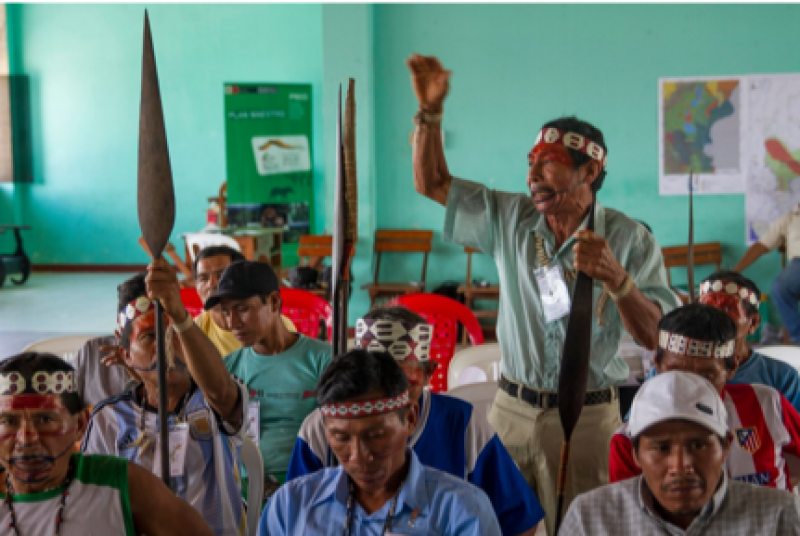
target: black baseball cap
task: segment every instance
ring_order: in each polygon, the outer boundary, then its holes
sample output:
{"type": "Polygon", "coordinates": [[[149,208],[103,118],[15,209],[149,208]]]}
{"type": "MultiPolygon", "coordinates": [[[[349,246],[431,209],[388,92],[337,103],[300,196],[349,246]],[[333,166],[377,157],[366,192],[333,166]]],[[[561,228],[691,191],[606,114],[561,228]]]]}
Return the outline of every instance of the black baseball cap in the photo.
{"type": "Polygon", "coordinates": [[[204,303],[204,309],[209,310],[216,306],[222,298],[245,299],[257,295],[268,295],[275,291],[279,291],[279,284],[277,276],[272,268],[267,264],[261,262],[247,261],[237,261],[229,265],[223,272],[220,278],[216,292],[204,303]]]}

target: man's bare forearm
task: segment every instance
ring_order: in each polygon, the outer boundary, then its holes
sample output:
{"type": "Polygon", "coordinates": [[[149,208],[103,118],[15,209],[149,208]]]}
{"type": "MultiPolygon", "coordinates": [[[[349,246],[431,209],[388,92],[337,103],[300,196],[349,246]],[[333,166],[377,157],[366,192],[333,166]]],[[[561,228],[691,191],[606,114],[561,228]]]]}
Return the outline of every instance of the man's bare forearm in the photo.
{"type": "Polygon", "coordinates": [[[756,242],[751,246],[750,246],[740,261],[732,270],[740,273],[752,264],[765,253],[769,251],[761,242],[756,242]]]}
{"type": "Polygon", "coordinates": [[[414,181],[416,191],[421,194],[444,206],[446,205],[452,178],[449,172],[443,151],[440,125],[421,124],[417,127],[414,133],[414,137],[412,153],[414,181]]]}
{"type": "Polygon", "coordinates": [[[642,293],[638,288],[634,287],[628,295],[616,302],[623,324],[634,340],[649,350],[655,350],[658,341],[657,330],[658,323],[663,315],[659,307],[642,293]]]}

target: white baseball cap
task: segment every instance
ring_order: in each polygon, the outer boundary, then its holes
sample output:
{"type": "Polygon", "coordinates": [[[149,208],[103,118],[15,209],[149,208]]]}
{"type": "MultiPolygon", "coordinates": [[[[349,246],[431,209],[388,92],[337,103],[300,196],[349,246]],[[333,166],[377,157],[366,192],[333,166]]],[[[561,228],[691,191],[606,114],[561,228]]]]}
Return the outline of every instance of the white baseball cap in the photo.
{"type": "Polygon", "coordinates": [[[681,371],[671,371],[656,375],[644,383],[633,400],[629,425],[630,437],[636,437],[646,429],[662,422],[674,420],[683,420],[693,422],[709,429],[723,438],[728,432],[727,415],[721,396],[710,382],[698,374],[681,371]]]}

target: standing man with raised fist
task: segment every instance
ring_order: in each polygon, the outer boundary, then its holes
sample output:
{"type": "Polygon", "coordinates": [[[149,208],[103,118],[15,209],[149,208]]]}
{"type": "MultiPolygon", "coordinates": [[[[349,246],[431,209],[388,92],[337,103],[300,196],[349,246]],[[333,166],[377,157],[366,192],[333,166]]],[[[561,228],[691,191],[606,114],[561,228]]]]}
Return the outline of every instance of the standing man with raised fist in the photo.
{"type": "Polygon", "coordinates": [[[418,192],[446,207],[444,236],[447,241],[477,249],[493,257],[498,268],[501,292],[497,333],[502,351],[500,388],[488,418],[544,506],[548,532],[553,535],[556,510],[555,491],[563,433],[559,419],[557,390],[561,356],[577,271],[583,271],[594,279],[594,310],[589,377],[584,409],[572,436],[572,450],[566,494],[567,506],[575,495],[608,483],[608,443],[620,421],[617,385],[627,379],[628,368],[617,352],[623,329],[647,349],[655,349],[658,319],[678,304],[668,287],[660,247],[643,226],[618,211],[595,204],[595,232],[584,230],[592,200],[606,176],[607,149],[601,130],[574,117],[564,117],[544,124],[528,156],[527,194],[494,191],[481,184],[453,177],[449,171],[441,142],[441,122],[451,74],[436,58],[414,55],[407,61],[412,77],[412,86],[419,102],[413,148],[414,185],[418,192]]]}

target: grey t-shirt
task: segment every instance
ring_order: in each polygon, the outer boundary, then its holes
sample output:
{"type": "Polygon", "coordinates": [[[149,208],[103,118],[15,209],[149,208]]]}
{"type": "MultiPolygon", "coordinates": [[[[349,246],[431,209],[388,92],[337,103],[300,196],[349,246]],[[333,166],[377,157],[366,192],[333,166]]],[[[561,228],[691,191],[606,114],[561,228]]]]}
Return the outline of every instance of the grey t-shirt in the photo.
{"type": "Polygon", "coordinates": [[[75,371],[77,389],[86,404],[93,406],[106,399],[124,392],[132,379],[122,366],[106,366],[101,362],[102,354],[99,346],[112,345],[117,345],[119,340],[113,335],[94,338],[88,341],[81,347],[72,363],[75,371]]]}

